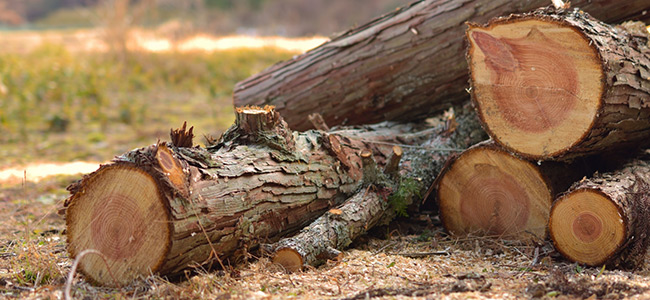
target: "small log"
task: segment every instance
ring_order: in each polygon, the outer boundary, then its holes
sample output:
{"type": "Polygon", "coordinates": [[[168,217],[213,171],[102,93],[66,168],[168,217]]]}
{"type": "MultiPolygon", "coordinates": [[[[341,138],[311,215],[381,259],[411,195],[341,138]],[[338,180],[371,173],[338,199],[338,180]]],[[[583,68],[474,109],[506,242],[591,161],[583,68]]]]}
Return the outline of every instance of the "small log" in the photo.
{"type": "Polygon", "coordinates": [[[646,161],[637,160],[628,164],[617,171],[599,174],[574,184],[565,195],[556,200],[551,209],[549,225],[550,235],[557,250],[567,259],[591,266],[599,266],[605,264],[611,267],[619,267],[627,269],[638,269],[646,266],[648,243],[648,231],[650,227],[650,164],[646,161]]]}
{"type": "Polygon", "coordinates": [[[440,217],[443,225],[450,234],[460,236],[471,234],[520,239],[524,240],[533,239],[543,240],[546,236],[547,222],[552,201],[557,194],[566,190],[570,184],[593,170],[593,165],[581,162],[570,165],[554,162],[545,162],[536,164],[509,153],[491,141],[485,141],[470,148],[449,162],[437,180],[437,193],[440,217]]]}
{"type": "Polygon", "coordinates": [[[350,245],[356,238],[374,226],[383,217],[382,213],[390,207],[386,198],[377,192],[368,188],[360,191],[350,198],[340,207],[329,211],[305,228],[296,236],[283,239],[270,247],[275,250],[273,262],[282,266],[289,272],[295,272],[307,265],[315,266],[324,261],[336,259],[342,254],[338,249],[343,249],[350,245]]]}
{"type": "MultiPolygon", "coordinates": [[[[437,128],[420,127],[412,124],[382,124],[354,129],[339,129],[328,133],[320,131],[292,132],[273,108],[244,107],[236,109],[236,123],[224,133],[219,141],[207,147],[177,147],[170,143],[160,143],[128,152],[69,187],[72,196],[65,202],[68,249],[72,258],[88,248],[102,252],[110,267],[110,273],[101,257],[89,255],[80,260],[79,269],[91,281],[103,285],[126,284],[135,278],[152,274],[173,275],[193,266],[229,261],[234,262],[247,251],[256,247],[262,242],[274,242],[297,231],[330,209],[342,203],[362,187],[364,173],[360,152],[372,151],[377,170],[391,160],[394,143],[418,143],[417,151],[405,152],[409,162],[418,161],[435,164],[438,157],[445,157],[451,152],[425,148],[433,142],[455,140],[455,147],[465,147],[483,135],[477,117],[467,108],[457,118],[469,120],[445,136],[440,136],[441,132],[448,132],[444,122],[437,128]],[[423,128],[422,132],[410,133],[414,128],[423,128]]],[[[426,172],[420,163],[402,165],[400,171],[415,175],[426,172]]],[[[416,185],[420,190],[433,180],[423,175],[416,185]]]]}
{"type": "MultiPolygon", "coordinates": [[[[448,108],[452,104],[459,104],[465,102],[468,76],[466,59],[461,55],[465,48],[464,33],[467,21],[484,23],[492,18],[513,13],[523,13],[551,3],[547,0],[514,1],[510,0],[491,0],[449,1],[425,0],[415,2],[386,14],[348,31],[306,53],[275,65],[237,84],[233,93],[234,106],[274,104],[293,130],[307,130],[311,128],[307,115],[318,111],[329,126],[345,124],[366,124],[389,120],[410,122],[416,119],[422,119],[448,108]]],[[[644,12],[650,9],[650,3],[646,0],[627,0],[623,3],[615,0],[572,0],[572,4],[607,22],[617,22],[634,18],[649,20],[650,15],[644,12]]]]}
{"type": "MultiPolygon", "coordinates": [[[[457,149],[465,148],[481,139],[485,136],[469,106],[465,106],[459,110],[458,114],[451,112],[445,114],[436,122],[438,125],[428,129],[405,131],[405,134],[396,136],[393,142],[400,141],[411,145],[404,151],[400,146],[393,146],[382,175],[377,169],[368,151],[360,155],[368,161],[364,165],[364,182],[375,184],[360,191],[337,208],[329,211],[293,237],[285,238],[267,248],[274,253],[273,261],[281,265],[288,271],[296,271],[308,265],[316,266],[326,260],[334,258],[356,238],[378,224],[386,224],[399,214],[404,214],[406,207],[416,202],[432,184],[435,174],[439,173],[448,157],[459,152],[457,149]],[[456,124],[452,129],[448,124],[456,124]]],[[[364,141],[373,140],[380,144],[389,142],[382,126],[373,126],[373,130],[354,130],[340,133],[364,141]]]]}
{"type": "Polygon", "coordinates": [[[619,27],[613,27],[598,21],[579,10],[559,11],[549,8],[526,14],[494,19],[484,27],[471,23],[466,35],[470,45],[468,52],[472,98],[490,136],[502,146],[527,158],[566,160],[616,149],[629,149],[648,144],[650,140],[650,53],[648,32],[644,30],[631,33],[619,27]]]}

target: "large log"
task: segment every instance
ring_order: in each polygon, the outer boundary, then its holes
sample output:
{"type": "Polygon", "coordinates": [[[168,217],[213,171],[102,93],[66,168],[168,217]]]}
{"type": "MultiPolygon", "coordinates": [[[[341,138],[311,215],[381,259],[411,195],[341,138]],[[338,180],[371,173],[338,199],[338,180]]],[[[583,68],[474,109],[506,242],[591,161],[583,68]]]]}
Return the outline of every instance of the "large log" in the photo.
{"type": "Polygon", "coordinates": [[[512,154],[497,145],[492,141],[485,141],[469,148],[457,157],[452,158],[437,180],[437,196],[442,224],[449,233],[456,236],[464,236],[468,234],[527,240],[544,240],[546,236],[548,217],[552,201],[560,192],[564,192],[572,183],[595,170],[595,165],[587,161],[576,161],[572,165],[556,162],[546,162],[534,163],[512,154]]]}
{"type": "MultiPolygon", "coordinates": [[[[205,148],[191,146],[191,133],[176,130],[171,137],[176,143],[160,143],[126,153],[70,187],[72,195],[66,202],[66,221],[69,252],[73,258],[88,248],[101,252],[103,257],[95,255],[81,258],[79,268],[90,280],[103,285],[123,285],[138,277],[153,273],[164,275],[176,274],[189,267],[227,260],[231,261],[263,242],[272,242],[295,232],[356,192],[363,185],[362,151],[373,153],[376,161],[383,167],[391,153],[394,142],[406,142],[419,140],[428,135],[413,133],[414,125],[402,124],[384,124],[364,129],[342,129],[329,133],[320,131],[292,132],[273,109],[246,108],[237,110],[236,122],[218,142],[205,148]]],[[[432,144],[442,134],[469,145],[473,140],[470,136],[482,137],[477,117],[465,108],[467,119],[473,119],[474,131],[455,130],[444,123],[446,130],[427,130],[432,144]]],[[[428,142],[421,142],[416,151],[405,152],[408,161],[434,162],[437,156],[441,162],[451,152],[425,148],[428,142]]],[[[424,177],[419,184],[424,186],[430,177],[424,177]]],[[[417,176],[422,170],[408,172],[417,176]]],[[[408,164],[400,170],[408,171],[408,164]]]]}
{"type": "Polygon", "coordinates": [[[616,149],[629,149],[650,143],[650,53],[648,32],[643,24],[628,23],[620,27],[613,27],[601,22],[578,10],[566,10],[542,9],[532,13],[495,19],[485,26],[471,24],[467,34],[470,45],[468,56],[471,74],[472,98],[490,136],[506,148],[530,159],[568,159],[616,149]]]}
{"type": "Polygon", "coordinates": [[[594,175],[592,178],[582,180],[573,185],[570,190],[553,204],[550,215],[549,227],[550,235],[557,250],[570,260],[591,266],[607,265],[611,267],[620,267],[628,269],[636,269],[646,267],[650,227],[650,165],[648,161],[638,160],[628,164],[617,171],[594,175]]]}
{"type": "MultiPolygon", "coordinates": [[[[349,124],[365,124],[388,120],[408,121],[429,116],[448,107],[450,103],[460,103],[466,101],[466,90],[468,77],[466,61],[461,54],[465,51],[464,33],[467,21],[483,23],[494,17],[518,12],[523,13],[551,3],[547,0],[512,1],[508,0],[427,0],[415,2],[344,33],[316,48],[292,59],[275,65],[237,84],[233,96],[235,106],[274,104],[293,130],[305,130],[312,127],[305,116],[318,111],[328,125],[349,124]]],[[[650,15],[644,12],[650,9],[648,0],[573,0],[573,4],[607,22],[616,22],[633,18],[650,19],[650,15]]]]}

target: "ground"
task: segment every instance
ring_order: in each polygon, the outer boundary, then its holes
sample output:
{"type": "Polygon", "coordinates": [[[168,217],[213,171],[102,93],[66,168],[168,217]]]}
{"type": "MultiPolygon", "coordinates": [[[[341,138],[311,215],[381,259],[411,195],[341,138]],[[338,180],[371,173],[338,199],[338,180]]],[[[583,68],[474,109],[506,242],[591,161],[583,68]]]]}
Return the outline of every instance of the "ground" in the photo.
{"type": "MultiPolygon", "coordinates": [[[[74,273],[70,294],[77,299],[112,298],[148,299],[153,298],[184,299],[371,299],[469,299],[515,299],[539,297],[565,299],[599,299],[650,298],[650,283],[643,271],[630,272],[600,268],[589,268],[565,261],[553,249],[548,241],[528,243],[483,237],[452,238],[445,234],[435,216],[420,214],[396,221],[391,226],[376,229],[356,242],[339,261],[330,261],[321,266],[290,274],[270,262],[268,257],[251,255],[249,261],[225,267],[207,270],[203,267],[188,270],[181,278],[168,279],[155,276],[140,279],[128,286],[117,288],[106,288],[94,286],[85,281],[83,275],[74,273]]],[[[29,182],[0,190],[0,201],[3,207],[0,214],[0,293],[7,298],[63,299],[67,276],[71,273],[72,261],[66,253],[64,218],[57,213],[67,193],[63,188],[79,176],[61,176],[44,180],[37,184],[29,182]]]]}

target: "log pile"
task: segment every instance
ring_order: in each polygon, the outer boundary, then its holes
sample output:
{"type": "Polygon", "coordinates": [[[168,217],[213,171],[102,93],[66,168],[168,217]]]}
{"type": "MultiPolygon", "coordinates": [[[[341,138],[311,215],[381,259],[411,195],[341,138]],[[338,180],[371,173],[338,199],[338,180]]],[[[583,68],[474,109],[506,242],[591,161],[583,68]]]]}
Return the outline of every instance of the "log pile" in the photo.
{"type": "MultiPolygon", "coordinates": [[[[386,223],[434,190],[443,226],[452,235],[478,234],[504,238],[545,239],[548,232],[559,252],[571,260],[591,265],[636,266],[646,255],[649,212],[647,196],[650,185],[648,161],[637,160],[617,170],[589,176],[596,170],[603,170],[603,153],[641,148],[650,144],[650,55],[648,34],[629,24],[618,28],[600,22],[579,10],[547,9],[495,19],[484,26],[470,24],[465,36],[468,44],[467,64],[458,52],[462,45],[460,21],[480,21],[516,10],[528,11],[542,1],[529,1],[520,7],[501,1],[475,1],[483,10],[456,2],[420,1],[349,32],[293,60],[275,66],[237,85],[234,96],[235,104],[275,104],[279,107],[238,106],[235,124],[216,141],[209,141],[206,147],[194,146],[192,128],[173,129],[170,140],[127,152],[70,186],[71,197],[65,201],[68,249],[73,258],[89,248],[102,254],[81,257],[79,268],[94,283],[117,286],[149,274],[174,275],[194,266],[233,263],[260,247],[271,252],[274,261],[290,272],[340,256],[342,249],[373,226],[386,223]],[[452,104],[459,104],[436,117],[434,124],[389,122],[353,127],[329,126],[344,123],[363,124],[385,120],[413,120],[446,109],[452,104]],[[464,86],[469,76],[471,99],[478,117],[469,106],[464,86]]],[[[647,1],[630,1],[627,10],[621,10],[618,1],[575,1],[615,21],[650,7],[647,1]]]]}
{"type": "Polygon", "coordinates": [[[235,124],[216,142],[204,148],[193,146],[192,133],[183,129],[172,131],[172,143],[162,142],[125,153],[68,188],[72,195],[65,203],[69,253],[74,257],[86,249],[95,249],[105,256],[83,256],[78,267],[91,281],[104,285],[121,285],[151,273],[173,275],[193,266],[215,263],[235,262],[248,251],[252,251],[262,243],[273,243],[296,232],[313,221],[308,230],[321,230],[302,243],[285,240],[269,247],[278,250],[277,261],[290,270],[300,269],[303,264],[314,264],[323,256],[349,245],[351,241],[377,223],[390,221],[399,211],[393,208],[392,195],[400,195],[399,204],[407,205],[424,193],[433,180],[433,176],[418,176],[424,172],[434,174],[440,171],[447,157],[454,152],[446,149],[462,149],[485,138],[478,120],[469,107],[459,108],[455,114],[446,116],[434,127],[411,124],[386,123],[356,128],[341,128],[328,132],[320,131],[292,132],[273,108],[246,107],[237,109],[235,124]],[[338,219],[343,220],[338,227],[322,227],[323,222],[335,223],[338,219]],[[291,261],[284,252],[297,253],[291,261]],[[396,143],[414,148],[403,151],[396,143]],[[324,214],[332,217],[324,221],[319,219],[324,214]]]}
{"type": "Polygon", "coordinates": [[[632,161],[623,168],[615,156],[634,157],[637,149],[646,147],[650,141],[650,49],[649,36],[643,24],[628,23],[615,27],[599,22],[581,11],[546,8],[531,13],[494,19],[485,26],[470,24],[466,34],[469,45],[467,56],[470,74],[472,100],[483,125],[493,141],[471,147],[450,163],[437,180],[441,219],[446,229],[453,235],[479,234],[522,238],[534,233],[539,237],[545,237],[547,227],[557,250],[570,260],[593,266],[605,264],[616,267],[638,268],[647,256],[650,211],[648,207],[648,162],[641,160],[632,161]],[[596,170],[613,169],[609,172],[592,174],[596,170]]]}

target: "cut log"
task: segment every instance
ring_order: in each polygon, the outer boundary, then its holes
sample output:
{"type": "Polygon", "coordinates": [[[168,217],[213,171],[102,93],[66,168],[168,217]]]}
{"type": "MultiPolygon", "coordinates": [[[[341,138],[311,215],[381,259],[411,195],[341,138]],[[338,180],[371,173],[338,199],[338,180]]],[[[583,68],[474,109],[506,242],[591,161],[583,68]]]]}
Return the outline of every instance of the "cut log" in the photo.
{"type": "MultiPolygon", "coordinates": [[[[366,129],[339,129],[340,133],[315,131],[292,132],[272,108],[237,108],[236,124],[225,132],[218,142],[207,147],[178,147],[170,143],[161,143],[128,152],[69,187],[72,196],[65,202],[68,248],[72,258],[87,249],[94,249],[100,252],[108,262],[107,268],[101,256],[83,256],[78,267],[90,280],[101,285],[123,285],[138,277],[151,274],[174,275],[189,267],[228,260],[233,262],[260,243],[274,242],[297,231],[352,195],[363,185],[362,151],[371,150],[379,166],[385,165],[393,151],[391,141],[424,139],[425,133],[412,138],[414,125],[400,124],[384,124],[366,129]]],[[[449,132],[442,122],[443,131],[428,130],[433,143],[439,132],[447,133],[449,139],[471,142],[473,137],[460,134],[483,136],[470,130],[449,132]]],[[[420,152],[414,151],[418,161],[432,161],[436,156],[447,157],[434,149],[428,150],[419,148],[420,152]]],[[[192,133],[180,130],[172,132],[173,139],[183,145],[192,145],[192,133]]],[[[475,116],[467,111],[474,120],[475,130],[482,132],[475,116]]],[[[425,171],[410,172],[407,164],[399,170],[415,174],[425,171]]],[[[421,185],[427,184],[424,176],[421,185]]]]}
{"type": "Polygon", "coordinates": [[[502,146],[527,158],[568,160],[577,157],[615,149],[629,149],[647,144],[650,140],[650,50],[648,46],[648,32],[644,30],[631,32],[599,22],[581,11],[557,11],[549,8],[526,14],[495,19],[485,26],[471,25],[466,35],[470,43],[468,54],[471,76],[472,98],[489,135],[502,146]]]}
{"type": "MultiPolygon", "coordinates": [[[[410,121],[427,117],[448,107],[452,103],[466,102],[467,72],[467,63],[461,54],[465,50],[464,34],[466,21],[483,23],[494,17],[515,13],[523,13],[551,3],[547,0],[518,1],[504,0],[458,0],[448,1],[426,0],[413,3],[342,34],[328,42],[304,54],[273,66],[237,84],[234,91],[233,99],[236,106],[274,104],[291,127],[296,130],[306,130],[312,127],[306,115],[317,112],[321,114],[328,125],[377,123],[386,120],[410,121]]],[[[623,2],[612,0],[573,0],[573,4],[607,22],[616,22],[637,17],[650,20],[650,14],[642,13],[650,8],[648,0],[631,0],[623,2]]]]}
{"type": "Polygon", "coordinates": [[[445,229],[454,236],[481,235],[520,239],[524,240],[533,239],[543,240],[546,236],[547,223],[551,204],[556,194],[566,190],[570,184],[591,171],[591,164],[581,162],[571,165],[554,162],[545,162],[538,165],[509,153],[491,141],[486,141],[469,148],[456,158],[451,160],[439,176],[437,190],[440,218],[445,229]]]}
{"type": "MultiPolygon", "coordinates": [[[[381,183],[358,192],[341,206],[326,213],[295,236],[283,239],[268,248],[275,252],[273,261],[281,265],[288,271],[296,271],[308,265],[315,266],[328,259],[337,258],[340,253],[336,250],[346,247],[359,236],[378,224],[386,224],[399,214],[404,214],[405,208],[421,197],[431,185],[436,174],[440,172],[447,158],[452,155],[480,140],[486,136],[478,129],[479,125],[474,115],[467,112],[470,108],[466,105],[457,116],[452,113],[440,120],[438,125],[432,128],[399,136],[398,140],[420,147],[408,147],[406,151],[397,146],[392,146],[392,153],[385,165],[383,174],[391,178],[390,183],[369,174],[380,174],[373,166],[375,162],[364,163],[364,181],[381,183]],[[402,164],[401,175],[399,171],[400,159],[402,164]]],[[[354,135],[356,139],[364,141],[375,140],[382,135],[381,130],[377,131],[364,130],[354,135]],[[369,136],[374,134],[375,138],[369,136]]]]}
{"type": "Polygon", "coordinates": [[[594,177],[577,182],[570,190],[553,204],[550,215],[549,227],[550,235],[557,250],[570,260],[591,266],[599,266],[605,264],[611,267],[618,267],[633,269],[644,267],[644,262],[648,257],[646,252],[648,248],[648,234],[650,227],[650,164],[646,161],[635,161],[615,172],[594,175],[594,177]]]}

